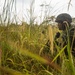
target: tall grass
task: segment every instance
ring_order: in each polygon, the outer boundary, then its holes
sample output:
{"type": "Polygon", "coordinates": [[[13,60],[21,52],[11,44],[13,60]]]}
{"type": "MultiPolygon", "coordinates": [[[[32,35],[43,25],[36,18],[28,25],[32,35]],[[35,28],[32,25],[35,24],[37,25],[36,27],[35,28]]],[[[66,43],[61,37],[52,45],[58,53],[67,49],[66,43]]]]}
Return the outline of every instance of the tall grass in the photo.
{"type": "MultiPolygon", "coordinates": [[[[72,50],[71,49],[70,35],[68,30],[68,27],[67,27],[67,39],[68,39],[67,50],[68,51],[68,58],[69,58],[69,68],[70,68],[71,72],[72,75],[75,75],[75,71],[74,71],[75,67],[74,66],[73,58],[71,53],[72,50]]],[[[67,25],[68,26],[68,25],[67,25]]]]}
{"type": "MultiPolygon", "coordinates": [[[[35,25],[31,27],[31,36],[30,38],[28,34],[30,33],[28,31],[29,25],[21,26],[15,25],[11,26],[13,25],[10,25],[8,30],[5,29],[8,27],[4,26],[5,27],[1,26],[0,29],[1,27],[0,36],[0,45],[2,52],[1,66],[3,66],[0,69],[3,71],[1,72],[5,71],[5,73],[11,71],[11,69],[15,71],[18,71],[25,74],[26,75],[28,74],[33,75],[41,75],[41,74],[45,75],[49,74],[48,75],[56,74],[59,75],[57,74],[63,75],[61,74],[65,75],[66,70],[64,71],[62,70],[66,69],[66,67],[63,65],[68,64],[66,65],[67,67],[67,70],[70,72],[68,73],[74,75],[74,64],[71,62],[73,62],[73,58],[72,58],[70,54],[69,56],[69,60],[66,60],[64,57],[63,60],[62,67],[61,65],[59,69],[59,65],[55,64],[55,62],[57,59],[57,57],[62,56],[63,58],[63,53],[66,47],[67,47],[67,50],[69,50],[70,46],[68,45],[64,47],[63,47],[60,51],[58,46],[57,48],[59,52],[56,56],[55,55],[53,60],[50,59],[50,56],[49,58],[47,57],[40,57],[39,54],[40,50],[44,45],[46,41],[47,41],[49,36],[48,35],[48,28],[49,26],[46,27],[46,28],[45,27],[41,25],[42,26],[35,25]],[[9,71],[6,70],[6,72],[4,68],[9,68],[9,71]],[[42,27],[45,28],[46,29],[43,29],[42,28],[42,27]],[[44,33],[41,32],[44,30],[44,33]],[[25,28],[24,29],[24,30],[21,29],[25,28]],[[16,28],[17,26],[17,30],[16,28]],[[9,37],[9,41],[8,39],[9,37]],[[49,64],[49,68],[48,66],[49,64]]],[[[53,32],[53,28],[51,33],[52,33],[56,34],[54,33],[55,29],[53,32]]],[[[53,55],[51,54],[49,55],[53,57],[53,55]]],[[[55,52],[53,48],[53,53],[55,52]]],[[[15,75],[14,73],[13,75],[15,75]]],[[[56,30],[57,32],[57,29],[56,30]]],[[[53,40],[53,37],[52,38],[53,40]]]]}
{"type": "MultiPolygon", "coordinates": [[[[70,72],[66,73],[66,75],[69,74],[75,75],[74,69],[74,65],[73,61],[74,62],[72,57],[70,53],[71,53],[70,50],[70,46],[69,37],[67,37],[68,39],[68,45],[64,47],[60,50],[58,45],[57,48],[59,52],[60,53],[55,53],[55,55],[52,54],[55,52],[53,48],[54,44],[53,43],[54,35],[57,31],[57,30],[54,26],[54,29],[51,25],[50,27],[47,25],[40,25],[40,26],[36,24],[37,25],[33,25],[35,19],[33,15],[34,10],[33,6],[34,2],[34,0],[33,1],[31,4],[30,13],[30,25],[29,25],[25,23],[21,25],[17,25],[17,23],[15,24],[11,23],[10,19],[11,15],[12,14],[10,14],[13,8],[13,2],[14,4],[14,1],[16,6],[16,1],[12,0],[13,1],[5,0],[4,6],[3,8],[3,12],[1,16],[1,20],[0,33],[0,70],[2,75],[65,75],[65,74],[66,70],[64,72],[65,67],[65,63],[67,66],[67,70],[70,72]],[[48,39],[49,38],[51,42],[51,48],[50,46],[51,51],[52,52],[47,54],[51,56],[51,57],[45,57],[47,56],[42,57],[38,54],[40,53],[41,55],[41,50],[44,46],[48,39]],[[63,62],[61,66],[58,66],[61,64],[58,64],[55,62],[59,56],[62,56],[63,57],[63,52],[66,47],[67,47],[68,54],[69,60],[67,60],[64,58],[63,58],[63,62]],[[5,26],[5,25],[7,21],[7,26],[5,26]],[[54,59],[50,58],[53,57],[54,57],[54,59]],[[34,19],[32,20],[33,17],[34,19]],[[70,62],[67,62],[68,61],[70,62]]],[[[15,10],[16,12],[16,8],[15,6],[15,10]]],[[[15,19],[16,21],[16,17],[15,15],[15,19]]]]}

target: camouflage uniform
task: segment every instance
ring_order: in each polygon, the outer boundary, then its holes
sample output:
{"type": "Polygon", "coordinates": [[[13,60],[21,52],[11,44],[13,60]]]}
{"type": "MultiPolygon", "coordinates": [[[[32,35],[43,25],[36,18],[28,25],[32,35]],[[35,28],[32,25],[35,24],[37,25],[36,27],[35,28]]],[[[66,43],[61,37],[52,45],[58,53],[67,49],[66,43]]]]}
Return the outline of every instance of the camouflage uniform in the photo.
{"type": "MultiPolygon", "coordinates": [[[[50,41],[48,40],[43,49],[43,57],[44,55],[44,54],[49,57],[50,55],[50,58],[54,59],[53,58],[61,51],[59,50],[63,50],[61,49],[67,45],[69,44],[67,43],[70,42],[70,46],[71,50],[70,48],[71,51],[70,51],[74,57],[73,58],[75,57],[75,28],[71,26],[72,19],[70,15],[65,13],[58,15],[56,19],[57,24],[58,22],[58,27],[60,31],[61,29],[61,32],[57,32],[55,36],[54,40],[53,44],[54,42],[54,53],[55,54],[51,55],[50,48],[50,41]],[[59,49],[57,49],[58,46],[59,49]],[[69,38],[69,41],[68,40],[69,38]]],[[[62,71],[63,75],[73,75],[70,73],[72,73],[70,69],[70,67],[69,65],[68,67],[69,63],[68,55],[69,57],[67,48],[65,48],[64,52],[59,55],[61,56],[58,56],[57,60],[54,62],[60,65],[62,67],[62,71]]]]}
{"type": "MultiPolygon", "coordinates": [[[[60,50],[66,45],[68,44],[68,36],[70,39],[69,38],[70,42],[70,46],[72,49],[72,51],[71,51],[74,57],[75,57],[75,46],[74,48],[75,44],[75,28],[71,26],[72,19],[70,15],[65,13],[58,15],[55,21],[58,23],[61,23],[62,25],[62,27],[59,26],[61,25],[58,26],[59,30],[62,30],[62,33],[57,32],[55,36],[54,43],[55,44],[60,47],[61,47],[60,50]],[[65,21],[66,21],[68,26],[65,27],[65,23],[66,25],[65,21]],[[66,30],[66,28],[67,28],[67,29],[66,30]],[[67,32],[68,32],[68,33],[67,34],[67,32]]],[[[50,52],[50,44],[49,40],[48,40],[43,49],[43,54],[47,54],[46,55],[50,52]]],[[[68,56],[68,53],[66,48],[64,51],[66,56],[68,56]]],[[[56,49],[54,45],[54,47],[55,53],[57,50],[56,49]]],[[[57,53],[58,53],[59,52],[57,52],[57,53]]]]}
{"type": "MultiPolygon", "coordinates": [[[[71,57],[70,59],[71,55],[68,55],[69,53],[67,52],[71,52],[71,53],[73,56],[73,58],[75,57],[75,27],[71,26],[72,19],[70,15],[65,13],[58,15],[56,19],[56,21],[58,24],[59,31],[60,30],[62,30],[62,34],[59,35],[62,36],[58,38],[62,38],[63,42],[61,42],[61,44],[63,43],[62,47],[63,45],[63,48],[66,44],[68,48],[68,44],[70,47],[70,49],[66,48],[65,48],[64,52],[66,56],[66,59],[65,59],[63,54],[63,56],[62,60],[63,58],[62,62],[61,67],[62,65],[62,71],[63,75],[72,75],[72,70],[70,69],[71,65],[70,66],[70,61],[71,57]],[[69,58],[69,56],[70,56],[70,57],[69,58]]],[[[59,59],[58,59],[57,57],[58,62],[60,63],[61,62],[59,57],[59,59]]],[[[58,44],[60,41],[57,41],[58,44]]],[[[74,59],[72,59],[73,61],[74,59]]],[[[61,46],[62,45],[60,45],[60,46],[61,46]]],[[[75,61],[73,62],[74,63],[75,61]]],[[[74,66],[75,66],[75,65],[74,65],[74,66]]]]}
{"type": "MultiPolygon", "coordinates": [[[[71,16],[69,14],[64,13],[57,16],[56,21],[57,23],[61,23],[62,24],[62,27],[58,26],[59,30],[62,30],[62,36],[61,37],[64,42],[63,47],[68,44],[68,38],[69,38],[70,46],[72,51],[71,51],[74,57],[75,56],[75,47],[74,46],[75,46],[75,28],[73,26],[71,26],[72,19],[71,16]],[[66,21],[66,24],[65,24],[65,21],[66,21]],[[65,25],[66,25],[66,26],[65,25]]],[[[68,55],[67,49],[65,49],[65,54],[66,54],[66,57],[68,55]]],[[[59,42],[58,42],[59,43],[59,42]]]]}

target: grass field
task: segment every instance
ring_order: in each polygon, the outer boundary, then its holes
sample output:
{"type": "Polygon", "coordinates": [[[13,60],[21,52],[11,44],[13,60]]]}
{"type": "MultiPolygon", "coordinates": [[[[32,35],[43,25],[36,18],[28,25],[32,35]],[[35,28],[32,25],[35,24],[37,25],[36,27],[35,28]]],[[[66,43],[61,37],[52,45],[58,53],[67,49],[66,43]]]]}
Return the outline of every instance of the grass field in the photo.
{"type": "MultiPolygon", "coordinates": [[[[65,56],[63,52],[64,50],[64,48],[63,48],[54,56],[53,57],[54,49],[52,50],[51,48],[51,53],[45,54],[49,56],[48,57],[46,56],[41,57],[41,53],[44,46],[48,39],[52,40],[51,41],[51,43],[53,39],[55,34],[58,30],[57,28],[49,25],[43,25],[39,26],[37,25],[33,25],[31,26],[27,24],[19,25],[12,24],[8,26],[0,26],[0,58],[1,68],[0,66],[1,75],[73,75],[75,74],[74,71],[74,65],[73,60],[74,62],[73,58],[69,57],[71,58],[69,60],[65,58],[65,56]],[[61,64],[58,64],[56,63],[57,57],[60,55],[62,59],[61,60],[61,64]]],[[[51,45],[52,46],[53,46],[52,42],[51,45]]]]}
{"type": "MultiPolygon", "coordinates": [[[[34,2],[33,0],[30,6],[30,9],[27,15],[28,15],[29,22],[30,24],[25,23],[27,22],[20,21],[23,22],[23,23],[19,25],[17,21],[17,17],[16,12],[17,14],[16,7],[16,0],[10,0],[12,1],[6,0],[5,0],[4,5],[2,11],[2,13],[0,15],[0,75],[75,75],[75,58],[71,55],[71,51],[69,37],[67,37],[68,44],[66,46],[62,47],[59,46],[54,43],[55,42],[54,39],[56,33],[59,32],[61,33],[55,25],[53,25],[47,24],[47,22],[43,20],[43,23],[39,24],[41,25],[34,24],[35,18],[34,13],[34,9],[33,4],[34,6],[34,2]],[[48,40],[50,41],[50,49],[47,53],[47,49],[43,50],[44,47],[48,40]],[[67,49],[68,53],[68,60],[66,57],[64,53],[65,48],[67,49]],[[12,11],[14,7],[14,15],[12,19],[12,11]],[[60,63],[57,63],[58,57],[60,57],[60,63]],[[54,47],[54,45],[56,47],[56,51],[54,47]],[[14,23],[15,20],[15,25],[14,23]]],[[[68,10],[69,9],[71,2],[71,0],[69,0],[68,6],[68,10]]],[[[47,15],[44,16],[47,17],[47,15]]],[[[54,19],[54,17],[51,18],[54,19]]],[[[42,17],[42,14],[41,15],[42,17]]],[[[23,15],[22,16],[23,18],[23,15]]]]}

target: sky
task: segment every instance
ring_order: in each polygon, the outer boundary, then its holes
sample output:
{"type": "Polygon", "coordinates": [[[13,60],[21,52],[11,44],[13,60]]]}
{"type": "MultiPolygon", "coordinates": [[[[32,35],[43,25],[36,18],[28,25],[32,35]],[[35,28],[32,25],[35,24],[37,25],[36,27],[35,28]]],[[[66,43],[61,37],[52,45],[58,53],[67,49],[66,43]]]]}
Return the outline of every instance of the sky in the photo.
{"type": "MultiPolygon", "coordinates": [[[[61,13],[68,13],[73,17],[75,17],[75,0],[71,0],[71,3],[68,11],[68,4],[70,0],[35,0],[34,7],[34,16],[36,19],[36,21],[40,22],[40,18],[42,22],[42,20],[44,16],[44,15],[55,16],[56,16],[61,13]],[[43,4],[44,5],[43,7],[39,6],[43,4]],[[44,6],[48,5],[47,7],[44,6]],[[45,12],[48,11],[47,13],[45,12]]],[[[29,14],[30,4],[32,0],[16,0],[16,12],[15,12],[13,7],[13,14],[12,15],[16,14],[18,19],[20,20],[18,21],[25,20],[27,23],[29,20],[29,14]]],[[[0,14],[1,14],[3,6],[4,0],[0,0],[0,14]]],[[[12,0],[8,0],[10,1],[12,0]]]]}

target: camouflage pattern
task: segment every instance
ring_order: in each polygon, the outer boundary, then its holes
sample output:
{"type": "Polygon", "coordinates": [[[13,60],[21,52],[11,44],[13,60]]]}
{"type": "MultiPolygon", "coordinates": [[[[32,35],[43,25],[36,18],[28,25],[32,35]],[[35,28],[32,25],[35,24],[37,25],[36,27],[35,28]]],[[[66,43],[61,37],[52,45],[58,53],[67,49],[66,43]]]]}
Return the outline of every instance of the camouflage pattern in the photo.
{"type": "MultiPolygon", "coordinates": [[[[66,28],[60,30],[62,30],[61,34],[60,32],[57,32],[54,39],[54,55],[53,55],[54,57],[57,53],[58,54],[59,51],[58,50],[56,47],[56,44],[59,48],[60,51],[64,46],[68,44],[68,36],[69,38],[71,50],[72,55],[75,57],[75,28],[71,26],[72,19],[70,15],[65,13],[64,13],[62,14],[61,14],[57,16],[56,21],[57,23],[61,23],[61,25],[66,25],[64,24],[63,23],[65,20],[68,24],[68,28],[67,25],[66,28]]],[[[50,54],[51,56],[50,51],[50,41],[48,40],[43,49],[43,54],[47,54],[46,55],[50,54]]],[[[67,47],[64,51],[64,52],[67,58],[67,55],[68,57],[67,47]]],[[[58,59],[58,63],[60,60],[61,59],[58,59]]],[[[59,27],[58,26],[58,28],[59,28],[59,27]]],[[[62,28],[62,27],[61,26],[61,28],[62,28]]],[[[59,58],[59,57],[58,56],[58,58],[59,58]]]]}

